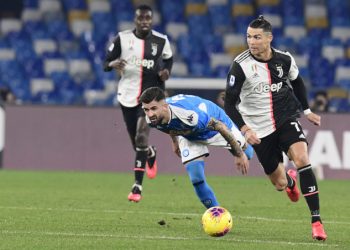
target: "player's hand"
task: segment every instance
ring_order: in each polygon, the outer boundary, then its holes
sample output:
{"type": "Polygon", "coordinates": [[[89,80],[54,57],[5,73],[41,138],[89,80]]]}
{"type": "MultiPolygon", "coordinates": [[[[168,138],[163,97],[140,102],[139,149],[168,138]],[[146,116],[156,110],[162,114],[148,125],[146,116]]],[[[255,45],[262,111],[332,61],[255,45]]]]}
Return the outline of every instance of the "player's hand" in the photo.
{"type": "Polygon", "coordinates": [[[306,116],[308,120],[312,123],[317,126],[320,126],[321,124],[321,117],[318,115],[312,112],[310,113],[306,116]]]}
{"type": "Polygon", "coordinates": [[[246,155],[244,154],[246,153],[242,153],[240,157],[235,157],[235,160],[237,168],[243,175],[246,175],[248,173],[249,165],[249,161],[246,155]]]}
{"type": "Polygon", "coordinates": [[[112,61],[107,65],[110,67],[114,68],[119,72],[117,73],[122,74],[124,70],[127,63],[127,61],[123,59],[117,59],[113,61],[112,61]]]}
{"type": "Polygon", "coordinates": [[[168,69],[164,69],[160,71],[159,70],[158,74],[162,82],[163,80],[163,82],[169,79],[170,75],[170,73],[168,69]]]}
{"type": "Polygon", "coordinates": [[[245,134],[245,138],[248,143],[252,145],[256,144],[260,144],[261,141],[257,136],[255,131],[251,129],[247,130],[245,134]]]}

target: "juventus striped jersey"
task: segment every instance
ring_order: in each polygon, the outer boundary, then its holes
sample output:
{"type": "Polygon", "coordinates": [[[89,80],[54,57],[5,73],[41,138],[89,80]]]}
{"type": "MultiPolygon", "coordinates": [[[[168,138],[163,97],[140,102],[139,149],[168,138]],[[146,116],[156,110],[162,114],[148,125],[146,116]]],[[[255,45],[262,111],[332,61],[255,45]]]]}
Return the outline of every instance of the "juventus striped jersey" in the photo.
{"type": "Polygon", "coordinates": [[[240,128],[246,124],[257,133],[258,138],[262,138],[272,133],[277,129],[289,118],[294,117],[298,117],[300,112],[300,104],[294,94],[289,82],[297,79],[299,71],[294,59],[289,52],[272,49],[273,55],[271,59],[267,61],[259,61],[252,56],[249,50],[247,50],[236,57],[233,62],[227,77],[227,81],[225,103],[225,109],[231,118],[240,128]]]}
{"type": "Polygon", "coordinates": [[[139,103],[138,99],[144,89],[155,86],[164,88],[164,84],[158,76],[158,72],[164,68],[166,68],[171,72],[172,62],[172,53],[169,41],[167,36],[153,30],[143,39],[138,38],[135,34],[135,30],[127,30],[118,33],[118,35],[110,45],[108,49],[104,67],[104,71],[110,71],[113,69],[107,65],[108,63],[119,58],[123,59],[127,62],[125,68],[118,85],[118,92],[117,96],[118,100],[123,106],[130,107],[136,107],[139,103]]]}

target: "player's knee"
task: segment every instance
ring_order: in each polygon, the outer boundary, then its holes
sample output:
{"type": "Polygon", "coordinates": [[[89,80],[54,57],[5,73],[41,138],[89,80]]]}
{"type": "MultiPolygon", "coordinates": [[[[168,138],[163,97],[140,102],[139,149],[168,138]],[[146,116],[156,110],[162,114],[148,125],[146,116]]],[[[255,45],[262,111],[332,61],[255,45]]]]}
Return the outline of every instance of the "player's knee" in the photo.
{"type": "Polygon", "coordinates": [[[299,155],[294,158],[293,161],[296,166],[299,167],[305,166],[309,164],[309,158],[307,154],[308,153],[303,153],[299,155]]]}
{"type": "Polygon", "coordinates": [[[285,187],[286,189],[288,183],[287,180],[288,179],[280,179],[278,180],[277,180],[274,184],[277,191],[281,191],[285,190],[285,187]]]}
{"type": "Polygon", "coordinates": [[[140,133],[136,135],[135,138],[135,143],[136,147],[147,147],[148,145],[148,140],[147,135],[143,133],[140,133]]]}

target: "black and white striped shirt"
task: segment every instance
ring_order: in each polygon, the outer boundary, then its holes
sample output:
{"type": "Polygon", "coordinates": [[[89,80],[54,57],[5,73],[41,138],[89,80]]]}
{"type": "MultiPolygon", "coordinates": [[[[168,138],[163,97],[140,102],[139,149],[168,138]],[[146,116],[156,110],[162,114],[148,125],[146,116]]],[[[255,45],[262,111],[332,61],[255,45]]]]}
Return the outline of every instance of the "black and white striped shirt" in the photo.
{"type": "Polygon", "coordinates": [[[110,45],[108,49],[104,66],[105,71],[109,71],[113,69],[107,65],[108,63],[119,58],[124,59],[127,63],[118,85],[118,100],[123,106],[130,107],[136,107],[139,103],[138,99],[144,89],[156,86],[164,89],[164,84],[158,76],[158,72],[164,68],[168,68],[169,72],[171,71],[172,63],[172,51],[167,36],[153,30],[143,39],[138,38],[135,34],[135,30],[128,30],[117,33],[119,34],[110,45]],[[167,60],[171,62],[167,64],[163,62],[167,60]]]}
{"type": "Polygon", "coordinates": [[[272,133],[277,129],[289,118],[294,117],[298,117],[300,112],[300,104],[294,94],[289,82],[297,79],[299,72],[298,68],[292,55],[288,52],[272,49],[273,55],[271,59],[267,61],[260,61],[253,57],[248,49],[235,58],[228,73],[225,102],[225,109],[233,121],[240,127],[246,124],[257,133],[258,138],[262,138],[272,133]]]}

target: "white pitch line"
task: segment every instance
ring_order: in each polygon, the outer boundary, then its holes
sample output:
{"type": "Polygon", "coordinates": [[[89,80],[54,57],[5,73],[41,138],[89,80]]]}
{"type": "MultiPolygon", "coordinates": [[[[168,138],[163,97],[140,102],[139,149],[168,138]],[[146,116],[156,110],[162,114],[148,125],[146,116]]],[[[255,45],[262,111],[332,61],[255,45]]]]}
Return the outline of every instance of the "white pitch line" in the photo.
{"type": "MultiPolygon", "coordinates": [[[[145,214],[143,213],[158,215],[184,216],[199,217],[203,214],[195,213],[183,213],[169,212],[147,211],[140,211],[118,210],[112,210],[114,209],[106,210],[91,209],[69,208],[52,208],[30,207],[22,207],[4,206],[0,206],[0,209],[26,210],[37,210],[65,212],[76,212],[99,213],[129,213],[136,214],[134,213],[145,214]]],[[[258,217],[254,216],[233,216],[239,219],[253,220],[257,220],[275,222],[290,222],[305,223],[305,220],[282,219],[278,218],[258,217]]],[[[329,224],[335,224],[350,225],[350,222],[344,221],[333,221],[323,220],[324,223],[329,224]]]]}
{"type": "Polygon", "coordinates": [[[160,235],[159,236],[135,235],[120,235],[112,234],[90,233],[83,233],[61,232],[35,231],[20,231],[0,230],[1,234],[28,234],[37,235],[60,236],[85,237],[115,238],[120,238],[144,240],[181,240],[181,241],[185,240],[189,241],[196,240],[216,240],[232,242],[253,243],[269,244],[284,245],[294,246],[301,245],[306,246],[329,247],[329,248],[333,247],[337,247],[340,245],[334,244],[321,243],[317,243],[309,242],[311,243],[301,242],[280,241],[262,240],[245,240],[239,239],[225,238],[215,239],[207,237],[176,237],[160,235]]]}

